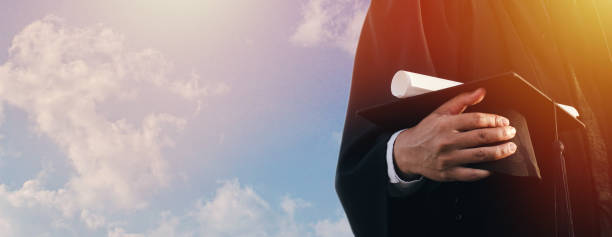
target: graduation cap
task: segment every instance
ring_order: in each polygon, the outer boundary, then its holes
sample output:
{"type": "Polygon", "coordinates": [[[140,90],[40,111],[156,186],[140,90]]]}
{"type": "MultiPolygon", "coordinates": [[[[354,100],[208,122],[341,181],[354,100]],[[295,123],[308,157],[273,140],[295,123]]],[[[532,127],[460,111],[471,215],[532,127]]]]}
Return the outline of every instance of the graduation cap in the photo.
{"type": "Polygon", "coordinates": [[[508,72],[462,84],[459,84],[446,88],[399,99],[386,104],[379,105],[359,110],[358,114],[385,130],[394,131],[415,126],[423,119],[444,103],[459,94],[481,88],[487,89],[487,95],[483,101],[473,106],[469,106],[465,112],[483,112],[501,115],[509,119],[511,125],[517,129],[516,135],[512,140],[517,146],[517,152],[505,159],[475,164],[469,166],[516,176],[533,176],[541,178],[540,169],[548,160],[557,158],[552,148],[554,143],[558,140],[558,133],[563,131],[584,128],[584,124],[575,117],[562,108],[550,98],[517,74],[512,72],[508,72]]]}

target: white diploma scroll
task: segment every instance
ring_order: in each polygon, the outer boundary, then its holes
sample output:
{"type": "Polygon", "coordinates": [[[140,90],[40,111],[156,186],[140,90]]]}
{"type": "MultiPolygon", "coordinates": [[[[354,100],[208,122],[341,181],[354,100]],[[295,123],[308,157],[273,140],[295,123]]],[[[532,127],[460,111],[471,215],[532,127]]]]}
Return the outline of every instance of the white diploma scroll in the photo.
{"type": "Polygon", "coordinates": [[[416,73],[400,70],[394,76],[391,83],[391,92],[395,97],[400,98],[405,98],[429,92],[443,89],[455,86],[462,84],[462,83],[454,81],[439,78],[416,73]]]}

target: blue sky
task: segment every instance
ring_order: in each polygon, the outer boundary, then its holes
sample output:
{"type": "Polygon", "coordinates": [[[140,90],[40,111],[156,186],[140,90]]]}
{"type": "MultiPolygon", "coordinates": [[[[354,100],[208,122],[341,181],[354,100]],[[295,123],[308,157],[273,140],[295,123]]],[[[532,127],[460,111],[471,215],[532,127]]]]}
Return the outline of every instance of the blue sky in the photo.
{"type": "Polygon", "coordinates": [[[251,0],[107,1],[26,1],[0,1],[0,116],[0,232],[16,236],[350,236],[350,231],[333,187],[335,167],[348,96],[355,46],[368,2],[356,0],[255,1],[251,0]]]}

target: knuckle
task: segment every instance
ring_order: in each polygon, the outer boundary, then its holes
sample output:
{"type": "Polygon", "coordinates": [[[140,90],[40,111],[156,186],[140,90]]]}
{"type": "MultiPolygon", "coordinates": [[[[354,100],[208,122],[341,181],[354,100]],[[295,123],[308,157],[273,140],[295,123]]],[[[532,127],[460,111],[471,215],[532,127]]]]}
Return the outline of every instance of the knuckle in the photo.
{"type": "Polygon", "coordinates": [[[450,138],[446,137],[442,137],[438,139],[437,146],[438,150],[445,150],[449,148],[452,144],[452,142],[450,138]]]}
{"type": "Polygon", "coordinates": [[[504,140],[512,138],[514,134],[512,134],[512,128],[508,127],[504,127],[502,128],[498,128],[499,132],[498,131],[499,140],[504,140]]]}
{"type": "Polygon", "coordinates": [[[482,131],[478,131],[477,135],[479,140],[482,142],[484,142],[488,141],[488,137],[489,137],[486,131],[484,130],[480,130],[482,131]]]}
{"type": "Polygon", "coordinates": [[[475,153],[475,156],[478,157],[485,157],[486,155],[485,151],[482,149],[477,149],[475,153]]]}
{"type": "Polygon", "coordinates": [[[451,116],[447,114],[443,114],[438,116],[438,121],[443,122],[449,121],[448,120],[451,116]]]}
{"type": "Polygon", "coordinates": [[[498,115],[494,115],[494,125],[497,126],[503,126],[504,124],[504,119],[503,117],[498,115]]]}
{"type": "Polygon", "coordinates": [[[498,146],[497,148],[496,146],[494,153],[496,158],[502,158],[506,153],[507,155],[507,149],[508,148],[504,147],[503,148],[498,146]]]}
{"type": "Polygon", "coordinates": [[[448,159],[442,158],[441,158],[437,160],[436,165],[436,169],[439,171],[445,170],[446,168],[449,164],[449,163],[448,159]]]}
{"type": "Polygon", "coordinates": [[[488,116],[489,118],[489,127],[496,127],[497,125],[497,120],[496,115],[490,115],[488,116]]]}
{"type": "Polygon", "coordinates": [[[492,115],[484,113],[477,113],[479,124],[477,124],[481,127],[491,127],[495,126],[496,122],[495,122],[496,120],[495,115],[492,115]]]}
{"type": "Polygon", "coordinates": [[[484,149],[477,149],[474,154],[475,157],[482,161],[482,160],[486,160],[487,158],[487,154],[484,149]]]}
{"type": "Polygon", "coordinates": [[[495,127],[496,123],[496,116],[494,115],[489,114],[485,114],[486,126],[491,127],[495,127]]]}
{"type": "Polygon", "coordinates": [[[474,113],[473,117],[474,117],[473,119],[475,123],[475,125],[479,127],[483,127],[487,126],[487,120],[486,116],[482,113],[474,113]]]}
{"type": "Polygon", "coordinates": [[[434,132],[435,132],[439,133],[444,131],[448,126],[446,120],[446,118],[440,118],[435,121],[435,128],[434,132]]]}
{"type": "Polygon", "coordinates": [[[450,127],[451,121],[451,117],[448,115],[442,115],[437,119],[436,123],[438,130],[438,131],[442,131],[447,129],[450,127]]]}
{"type": "Polygon", "coordinates": [[[509,137],[510,134],[509,129],[505,128],[503,128],[502,131],[503,131],[502,133],[502,137],[504,138],[509,137]]]}

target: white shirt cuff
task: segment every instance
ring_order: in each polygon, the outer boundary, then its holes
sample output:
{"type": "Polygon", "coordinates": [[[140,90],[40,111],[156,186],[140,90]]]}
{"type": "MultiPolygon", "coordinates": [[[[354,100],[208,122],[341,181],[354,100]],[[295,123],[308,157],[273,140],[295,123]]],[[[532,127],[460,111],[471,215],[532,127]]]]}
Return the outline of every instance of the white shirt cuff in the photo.
{"type": "Polygon", "coordinates": [[[420,187],[424,177],[421,176],[417,179],[409,181],[405,181],[400,178],[397,174],[395,170],[393,159],[394,159],[393,154],[394,144],[397,137],[401,132],[405,130],[405,128],[394,133],[390,138],[387,144],[386,156],[387,170],[388,175],[390,183],[395,187],[402,193],[411,193],[415,191],[419,187],[420,187]]]}

